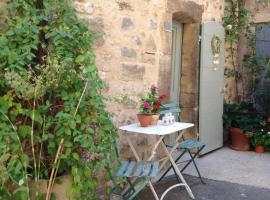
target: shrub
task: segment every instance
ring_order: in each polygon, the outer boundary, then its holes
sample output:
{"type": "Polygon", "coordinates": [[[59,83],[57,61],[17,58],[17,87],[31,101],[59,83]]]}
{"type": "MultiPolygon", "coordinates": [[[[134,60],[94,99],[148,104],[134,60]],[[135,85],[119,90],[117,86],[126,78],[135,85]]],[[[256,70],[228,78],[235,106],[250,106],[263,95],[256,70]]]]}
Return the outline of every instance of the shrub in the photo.
{"type": "MultiPolygon", "coordinates": [[[[110,119],[110,114],[106,112],[101,91],[104,85],[100,79],[95,64],[95,57],[91,47],[94,36],[89,33],[87,25],[78,19],[74,8],[69,0],[52,1],[48,0],[12,0],[7,3],[7,15],[3,21],[0,37],[0,159],[0,176],[1,182],[0,197],[4,193],[12,199],[19,195],[18,199],[28,199],[28,188],[27,184],[29,177],[33,177],[37,185],[39,179],[50,179],[47,198],[50,194],[50,185],[54,183],[55,176],[69,172],[72,176],[72,186],[69,190],[69,195],[76,193],[76,199],[95,199],[94,190],[97,186],[97,181],[94,175],[95,171],[102,168],[104,161],[111,153],[116,130],[110,119]],[[81,159],[85,154],[89,155],[87,159],[81,159]]],[[[36,194],[37,199],[41,194],[36,194]]]]}

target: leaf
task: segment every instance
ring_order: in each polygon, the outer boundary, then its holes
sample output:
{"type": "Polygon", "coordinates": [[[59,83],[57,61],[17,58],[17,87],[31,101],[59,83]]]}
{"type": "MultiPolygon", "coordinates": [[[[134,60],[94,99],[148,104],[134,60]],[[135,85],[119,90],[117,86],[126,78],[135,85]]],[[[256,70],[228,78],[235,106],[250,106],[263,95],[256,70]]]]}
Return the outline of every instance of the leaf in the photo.
{"type": "Polygon", "coordinates": [[[65,147],[72,147],[74,145],[69,141],[65,141],[64,144],[65,147]]]}
{"type": "Polygon", "coordinates": [[[75,60],[76,63],[82,63],[84,60],[84,55],[79,55],[75,60]]]}
{"type": "Polygon", "coordinates": [[[20,187],[13,192],[14,198],[14,200],[28,200],[28,188],[26,187],[20,187]]]}
{"type": "Polygon", "coordinates": [[[72,155],[75,160],[79,160],[80,158],[78,154],[79,153],[72,153],[72,155]]]}
{"type": "Polygon", "coordinates": [[[32,129],[32,127],[27,125],[22,125],[18,127],[20,128],[18,130],[19,135],[23,138],[27,138],[26,137],[30,136],[32,129]]]}

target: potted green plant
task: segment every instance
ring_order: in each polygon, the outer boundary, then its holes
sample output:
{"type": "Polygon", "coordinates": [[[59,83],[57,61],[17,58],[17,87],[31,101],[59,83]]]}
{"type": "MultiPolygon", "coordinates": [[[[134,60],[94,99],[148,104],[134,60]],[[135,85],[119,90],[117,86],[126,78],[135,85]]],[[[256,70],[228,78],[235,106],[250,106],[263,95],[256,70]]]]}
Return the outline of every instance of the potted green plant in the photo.
{"type": "Polygon", "coordinates": [[[245,133],[259,127],[260,125],[259,121],[256,116],[256,113],[253,108],[252,104],[244,102],[239,103],[241,104],[225,104],[224,107],[223,121],[223,125],[225,129],[229,129],[230,133],[231,143],[231,147],[236,150],[247,151],[250,147],[250,143],[248,135],[245,133]]]}
{"type": "Polygon", "coordinates": [[[253,132],[251,136],[251,144],[254,146],[256,154],[257,153],[263,153],[265,152],[265,148],[268,144],[269,137],[267,133],[266,134],[264,130],[260,130],[260,131],[253,132]]]}

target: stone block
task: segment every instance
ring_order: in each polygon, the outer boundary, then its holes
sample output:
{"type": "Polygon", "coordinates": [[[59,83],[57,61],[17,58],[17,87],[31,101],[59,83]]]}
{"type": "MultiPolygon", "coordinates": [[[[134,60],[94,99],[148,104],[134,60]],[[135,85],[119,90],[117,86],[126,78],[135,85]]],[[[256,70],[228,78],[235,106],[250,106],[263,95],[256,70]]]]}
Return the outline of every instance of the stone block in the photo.
{"type": "Polygon", "coordinates": [[[119,10],[124,10],[133,11],[133,9],[129,0],[116,0],[117,5],[118,3],[119,10]]]}
{"type": "Polygon", "coordinates": [[[154,65],[156,64],[156,56],[152,54],[145,53],[143,54],[142,55],[142,62],[144,63],[148,63],[154,65]]]}
{"type": "Polygon", "coordinates": [[[84,18],[88,21],[89,27],[89,31],[93,34],[94,34],[96,38],[93,43],[93,47],[99,47],[103,45],[105,41],[104,40],[104,21],[103,17],[95,16],[93,17],[88,17],[84,18]]]}
{"type": "Polygon", "coordinates": [[[99,33],[103,33],[104,31],[104,21],[103,17],[97,16],[93,16],[95,17],[89,17],[87,18],[89,26],[89,29],[91,33],[95,34],[99,33]]]}
{"type": "Polygon", "coordinates": [[[149,22],[149,27],[152,29],[157,29],[157,23],[153,20],[151,19],[149,22]]]}
{"type": "Polygon", "coordinates": [[[131,58],[136,58],[137,56],[137,54],[135,50],[131,48],[123,47],[121,49],[121,56],[131,58]]]}
{"type": "Polygon", "coordinates": [[[141,44],[141,40],[139,36],[133,36],[132,38],[133,42],[140,46],[141,44]]]}
{"type": "Polygon", "coordinates": [[[134,24],[132,20],[130,20],[132,19],[128,17],[124,17],[122,20],[122,26],[121,24],[122,29],[130,29],[134,28],[134,24]]]}
{"type": "Polygon", "coordinates": [[[122,68],[121,73],[122,71],[122,76],[123,80],[143,80],[145,73],[145,67],[144,65],[134,64],[122,64],[122,68]]]}
{"type": "Polygon", "coordinates": [[[145,52],[151,54],[155,54],[157,50],[155,41],[152,35],[150,35],[147,39],[145,46],[145,52]]]}
{"type": "Polygon", "coordinates": [[[165,21],[164,24],[164,31],[168,32],[172,32],[172,22],[170,21],[165,21]]]}
{"type": "Polygon", "coordinates": [[[92,14],[94,10],[94,7],[92,3],[86,3],[76,2],[75,5],[77,11],[81,13],[92,14]]]}

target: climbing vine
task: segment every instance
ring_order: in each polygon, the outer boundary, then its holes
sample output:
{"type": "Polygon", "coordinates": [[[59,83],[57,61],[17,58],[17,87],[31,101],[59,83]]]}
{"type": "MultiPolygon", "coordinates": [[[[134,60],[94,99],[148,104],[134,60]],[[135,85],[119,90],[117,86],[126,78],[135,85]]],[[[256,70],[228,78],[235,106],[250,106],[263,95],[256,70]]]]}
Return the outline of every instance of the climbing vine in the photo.
{"type": "MultiPolygon", "coordinates": [[[[238,83],[243,80],[244,69],[246,69],[251,73],[252,83],[250,91],[254,91],[254,83],[257,77],[258,73],[258,65],[256,59],[256,39],[255,32],[252,28],[251,19],[252,15],[245,7],[245,0],[226,0],[225,15],[223,19],[223,25],[225,29],[226,33],[226,41],[228,42],[229,46],[227,50],[232,65],[232,69],[228,68],[225,69],[225,77],[233,77],[235,82],[236,102],[240,102],[240,92],[238,88],[238,83]],[[243,64],[240,66],[237,59],[239,41],[241,36],[245,36],[247,40],[246,44],[246,48],[249,50],[249,54],[244,55],[243,60],[243,64]]],[[[269,0],[261,0],[256,3],[261,3],[265,6],[268,5],[269,0]]],[[[243,81],[242,84],[242,97],[244,97],[244,92],[243,81]]]]}
{"type": "Polygon", "coordinates": [[[1,17],[0,44],[0,173],[0,197],[6,199],[25,200],[30,198],[28,183],[31,179],[35,185],[35,199],[53,199],[52,187],[58,177],[64,174],[70,174],[72,178],[72,184],[67,193],[70,199],[91,200],[96,199],[94,191],[98,185],[98,181],[95,175],[104,165],[106,158],[111,157],[116,130],[111,120],[111,115],[105,110],[104,99],[101,94],[104,84],[99,77],[95,63],[95,56],[91,47],[94,37],[89,33],[87,24],[78,19],[71,0],[9,0],[5,9],[6,15],[1,17]],[[46,191],[39,192],[39,183],[40,179],[47,179],[48,183],[46,191]]]}

